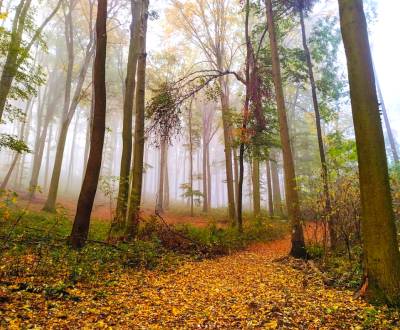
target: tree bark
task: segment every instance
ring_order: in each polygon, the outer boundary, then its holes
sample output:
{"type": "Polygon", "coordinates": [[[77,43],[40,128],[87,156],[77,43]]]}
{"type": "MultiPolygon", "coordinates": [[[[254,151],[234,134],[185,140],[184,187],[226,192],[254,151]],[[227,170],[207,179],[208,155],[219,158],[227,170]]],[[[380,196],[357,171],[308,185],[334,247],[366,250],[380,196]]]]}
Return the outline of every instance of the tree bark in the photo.
{"type": "Polygon", "coordinates": [[[125,82],[123,112],[122,151],[120,167],[119,189],[117,198],[116,215],[113,224],[114,229],[121,229],[126,221],[129,192],[129,182],[132,148],[132,131],[133,109],[134,97],[136,81],[136,74],[138,54],[137,46],[139,29],[141,0],[131,0],[131,11],[132,21],[130,27],[130,41],[126,77],[125,82]]]}
{"type": "Polygon", "coordinates": [[[88,161],[84,179],[78,201],[77,210],[70,238],[71,247],[75,249],[82,248],[85,244],[88,235],[90,222],[90,217],[97,188],[100,173],[105,133],[106,107],[106,92],[105,69],[106,58],[107,38],[106,26],[107,22],[107,0],[98,0],[98,4],[96,24],[96,52],[94,64],[94,111],[93,126],[91,138],[91,143],[88,161]]]}
{"type": "Polygon", "coordinates": [[[280,188],[279,176],[277,162],[277,156],[275,152],[275,158],[271,158],[270,160],[271,170],[272,188],[273,204],[274,214],[281,217],[283,216],[282,201],[281,193],[280,188]]]}
{"type": "Polygon", "coordinates": [[[268,208],[269,216],[272,218],[274,215],[273,196],[272,189],[271,170],[270,161],[268,158],[266,161],[266,168],[267,186],[268,204],[268,208]]]}
{"type": "Polygon", "coordinates": [[[261,206],[260,205],[260,171],[259,160],[257,156],[253,157],[253,171],[252,175],[253,183],[253,215],[256,217],[260,215],[261,206]]]}
{"type": "Polygon", "coordinates": [[[189,190],[190,196],[189,194],[190,206],[190,214],[192,218],[194,215],[193,191],[193,147],[192,126],[192,103],[190,103],[189,110],[188,120],[189,136],[189,186],[190,192],[189,190]]]}
{"type": "Polygon", "coordinates": [[[278,112],[281,142],[283,154],[285,178],[286,199],[288,211],[288,216],[291,223],[292,229],[291,241],[292,245],[290,253],[293,257],[300,258],[305,258],[307,254],[305,248],[303,229],[300,220],[300,211],[293,157],[290,145],[290,141],[286,113],[284,95],[283,91],[277,40],[276,37],[275,25],[273,19],[272,0],[265,0],[266,4],[266,12],[271,51],[272,67],[272,72],[275,89],[275,94],[278,112]]]}
{"type": "Polygon", "coordinates": [[[136,101],[135,133],[132,175],[132,185],[129,205],[128,220],[126,230],[126,234],[129,239],[133,239],[136,235],[138,230],[142,190],[143,166],[145,135],[144,129],[145,109],[145,90],[146,68],[146,40],[148,13],[149,0],[143,0],[140,31],[139,38],[139,48],[140,50],[138,59],[137,76],[136,101]]]}
{"type": "Polygon", "coordinates": [[[380,119],[378,102],[367,30],[367,25],[364,13],[362,0],[339,0],[340,18],[342,35],[346,54],[349,80],[351,101],[357,148],[362,212],[361,228],[364,253],[364,264],[367,281],[367,297],[374,301],[400,305],[400,256],[390,190],[387,161],[384,142],[383,132],[380,119]]]}
{"type": "Polygon", "coordinates": [[[160,153],[159,174],[159,181],[157,199],[156,209],[159,213],[163,213],[164,211],[164,193],[165,173],[166,151],[167,144],[166,140],[161,142],[160,153]]]}
{"type": "Polygon", "coordinates": [[[304,9],[301,7],[299,12],[300,16],[300,21],[302,36],[302,41],[308,70],[308,74],[311,88],[313,104],[317,133],[317,138],[319,150],[319,154],[321,163],[321,172],[323,188],[325,203],[325,216],[327,220],[327,224],[329,232],[330,244],[333,248],[336,244],[336,234],[334,230],[334,225],[330,219],[331,209],[331,203],[329,191],[328,170],[326,161],[324,144],[322,134],[321,123],[321,119],[317,95],[317,90],[314,75],[312,61],[311,56],[308,45],[304,20],[304,9]]]}

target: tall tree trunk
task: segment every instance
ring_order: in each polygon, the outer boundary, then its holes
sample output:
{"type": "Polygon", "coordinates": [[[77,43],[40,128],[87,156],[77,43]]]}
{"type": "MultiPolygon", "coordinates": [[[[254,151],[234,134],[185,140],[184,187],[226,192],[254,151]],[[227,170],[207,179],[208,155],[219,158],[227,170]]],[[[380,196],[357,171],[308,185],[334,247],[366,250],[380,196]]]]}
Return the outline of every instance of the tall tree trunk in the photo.
{"type": "Polygon", "coordinates": [[[76,214],[70,238],[71,246],[76,249],[83,247],[87,239],[89,229],[91,213],[96,192],[100,173],[105,133],[106,107],[106,92],[105,71],[107,40],[106,24],[107,22],[107,0],[98,0],[98,4],[96,24],[96,52],[94,64],[94,110],[93,127],[91,137],[91,143],[88,161],[84,179],[78,201],[76,214]]]}
{"type": "Polygon", "coordinates": [[[212,206],[211,202],[212,200],[212,192],[212,177],[210,161],[210,153],[209,149],[210,147],[208,143],[207,145],[206,154],[207,180],[207,190],[208,188],[207,194],[208,202],[207,202],[209,210],[212,206]]]}
{"type": "Polygon", "coordinates": [[[145,136],[144,128],[145,106],[145,89],[146,67],[146,40],[148,13],[149,0],[143,0],[140,31],[139,38],[139,51],[137,74],[136,103],[135,132],[133,163],[132,174],[132,184],[128,217],[128,221],[126,231],[128,238],[133,239],[136,235],[138,229],[142,190],[143,164],[145,136]]]}
{"type": "Polygon", "coordinates": [[[168,160],[169,148],[168,143],[166,149],[165,163],[165,167],[164,174],[165,178],[164,187],[164,210],[168,210],[169,209],[170,199],[170,194],[169,179],[168,160]]]}
{"type": "Polygon", "coordinates": [[[334,226],[330,219],[331,207],[331,203],[329,191],[328,170],[326,161],[324,144],[322,135],[321,122],[320,112],[319,107],[317,96],[317,90],[315,82],[311,56],[308,45],[304,20],[304,10],[301,6],[300,11],[300,21],[301,25],[302,39],[303,47],[306,58],[309,79],[310,81],[315,119],[317,132],[317,136],[321,165],[321,169],[323,188],[325,203],[325,215],[328,221],[327,223],[329,231],[329,235],[331,247],[334,247],[336,244],[336,234],[334,230],[334,226]]]}
{"type": "Polygon", "coordinates": [[[164,212],[164,193],[165,173],[166,151],[167,144],[166,140],[161,142],[160,153],[159,174],[159,183],[158,188],[157,201],[156,208],[157,212],[162,213],[164,212]]]}
{"type": "Polygon", "coordinates": [[[121,229],[126,221],[128,203],[129,189],[129,182],[132,148],[132,131],[133,107],[136,79],[136,74],[138,54],[138,50],[137,48],[140,18],[141,4],[142,6],[141,0],[131,0],[131,11],[132,21],[130,27],[130,41],[125,86],[123,112],[122,151],[120,167],[119,189],[118,194],[115,220],[113,222],[114,229],[121,229]]]}
{"type": "Polygon", "coordinates": [[[272,72],[275,89],[275,94],[278,111],[280,134],[284,163],[285,181],[286,199],[288,211],[288,215],[292,228],[292,234],[291,241],[292,245],[290,253],[293,257],[302,258],[306,257],[306,253],[304,240],[303,229],[300,220],[300,212],[294,164],[290,143],[287,119],[286,114],[284,95],[283,91],[278,48],[276,37],[275,25],[273,19],[272,0],[265,0],[266,4],[266,12],[271,51],[272,67],[272,72]]]}
{"type": "Polygon", "coordinates": [[[256,155],[253,159],[253,171],[252,175],[253,187],[253,212],[254,216],[259,216],[261,207],[260,204],[260,169],[258,156],[256,155]]]}
{"type": "Polygon", "coordinates": [[[390,190],[387,161],[384,142],[383,132],[380,119],[378,102],[367,30],[367,25],[364,13],[362,0],[339,0],[340,17],[342,34],[347,60],[353,118],[355,130],[358,160],[362,212],[362,237],[364,252],[364,262],[367,284],[367,295],[371,300],[385,302],[395,305],[400,305],[400,256],[390,190]]]}
{"type": "Polygon", "coordinates": [[[76,118],[74,127],[72,140],[70,152],[70,158],[69,162],[67,178],[67,182],[65,186],[65,191],[67,192],[73,180],[74,164],[74,156],[75,152],[74,151],[76,147],[76,140],[78,132],[78,127],[80,114],[79,110],[76,114],[76,118]]]}
{"type": "Polygon", "coordinates": [[[222,91],[220,96],[221,100],[222,115],[223,129],[224,141],[224,145],[226,172],[226,180],[228,199],[228,211],[229,219],[234,223],[236,213],[235,209],[234,188],[234,182],[232,166],[232,150],[230,116],[229,102],[229,98],[225,90],[227,87],[226,83],[221,77],[220,82],[222,91]]]}
{"type": "Polygon", "coordinates": [[[208,180],[207,165],[207,146],[205,134],[205,129],[203,124],[203,133],[202,154],[202,182],[203,202],[203,212],[206,213],[208,212],[208,189],[207,184],[208,180]]]}
{"type": "Polygon", "coordinates": [[[190,102],[189,111],[188,121],[189,123],[189,172],[189,187],[190,191],[188,192],[190,193],[189,197],[190,201],[190,214],[192,218],[194,215],[193,191],[193,146],[192,125],[192,105],[190,102]]]}
{"type": "Polygon", "coordinates": [[[272,218],[274,215],[273,196],[272,190],[272,186],[271,171],[270,161],[268,158],[266,161],[266,168],[267,188],[267,192],[268,204],[268,208],[269,216],[272,218]]]}
{"type": "Polygon", "coordinates": [[[282,201],[281,193],[280,189],[280,185],[278,169],[277,160],[277,153],[274,153],[274,158],[270,158],[271,173],[272,185],[273,207],[275,215],[279,216],[283,216],[282,201]]]}
{"type": "Polygon", "coordinates": [[[322,138],[321,120],[321,116],[319,110],[318,100],[317,95],[317,88],[315,84],[314,73],[312,64],[310,51],[308,47],[307,40],[306,30],[304,22],[304,9],[300,7],[300,18],[301,32],[303,43],[303,47],[306,57],[308,72],[308,78],[310,79],[311,91],[315,116],[315,124],[317,128],[317,134],[319,155],[321,162],[322,185],[323,185],[325,201],[325,214],[328,221],[327,223],[329,230],[329,234],[330,242],[332,247],[336,245],[336,235],[333,224],[330,220],[331,206],[331,199],[329,193],[328,168],[326,163],[324,142],[322,138]]]}
{"type": "Polygon", "coordinates": [[[53,134],[53,125],[50,125],[49,138],[48,136],[47,148],[46,161],[45,166],[44,177],[44,181],[43,188],[46,189],[48,188],[49,171],[50,163],[51,148],[52,144],[53,134]]]}

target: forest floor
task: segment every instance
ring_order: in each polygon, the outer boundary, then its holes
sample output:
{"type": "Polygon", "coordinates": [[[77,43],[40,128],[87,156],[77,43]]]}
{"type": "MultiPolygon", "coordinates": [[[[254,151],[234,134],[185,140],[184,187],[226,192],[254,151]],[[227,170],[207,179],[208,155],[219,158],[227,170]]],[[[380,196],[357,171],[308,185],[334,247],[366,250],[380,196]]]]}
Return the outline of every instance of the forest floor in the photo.
{"type": "Polygon", "coordinates": [[[89,283],[76,283],[73,288],[67,288],[68,294],[64,299],[48,299],[41,293],[25,291],[16,291],[11,299],[0,302],[0,319],[4,318],[8,329],[30,328],[57,328],[61,329],[94,328],[155,329],[396,329],[400,326],[398,312],[374,307],[359,299],[355,299],[353,292],[325,286],[321,277],[304,262],[286,258],[291,243],[288,237],[270,242],[253,244],[243,251],[237,252],[227,256],[199,261],[187,261],[171,270],[127,270],[122,272],[106,274],[96,281],[89,283]]]}
{"type": "MultiPolygon", "coordinates": [[[[92,246],[84,254],[70,255],[64,241],[59,244],[58,250],[46,249],[46,239],[39,248],[39,255],[32,254],[28,248],[19,259],[4,259],[0,270],[13,269],[14,275],[9,278],[0,279],[0,328],[15,329],[25,328],[90,329],[94,328],[151,329],[400,329],[400,311],[374,306],[354,297],[354,291],[326,285],[322,274],[316,271],[312,264],[287,257],[290,249],[290,237],[285,229],[281,235],[271,236],[272,241],[251,243],[245,249],[223,256],[211,258],[186,258],[169,261],[169,255],[152,256],[147,243],[138,251],[138,255],[147,254],[151,261],[153,257],[165,259],[169,267],[163,268],[145,269],[121,266],[122,260],[115,264],[104,262],[106,268],[99,271],[91,259],[98,261],[112,256],[113,252],[105,246],[92,246]],[[57,279],[57,267],[64,268],[63,259],[83,258],[81,265],[85,265],[85,254],[91,251],[86,267],[95,275],[88,280],[65,280],[65,276],[57,279]],[[36,274],[31,277],[17,273],[36,274]]],[[[30,217],[22,219],[21,226],[49,227],[43,238],[47,238],[59,220],[60,227],[56,237],[64,237],[69,234],[74,205],[63,200],[64,208],[68,216],[64,219],[45,218],[39,211],[44,200],[37,198],[28,207],[33,212],[30,217]]],[[[164,219],[171,225],[190,224],[200,230],[207,230],[211,220],[203,215],[192,218],[181,212],[169,212],[164,219]]],[[[97,220],[92,223],[94,239],[104,239],[110,223],[107,204],[96,206],[95,213],[97,220]]],[[[310,245],[322,238],[318,228],[309,223],[305,228],[305,234],[310,245]]],[[[227,228],[225,220],[218,214],[214,214],[214,224],[219,228],[227,228]]],[[[82,272],[78,262],[72,273],[82,272]]],[[[17,232],[15,237],[17,241],[22,233],[17,232]]],[[[39,237],[29,235],[27,240],[39,237]]],[[[144,213],[152,214],[149,207],[144,213]]],[[[24,248],[17,244],[16,250],[24,248]]]]}

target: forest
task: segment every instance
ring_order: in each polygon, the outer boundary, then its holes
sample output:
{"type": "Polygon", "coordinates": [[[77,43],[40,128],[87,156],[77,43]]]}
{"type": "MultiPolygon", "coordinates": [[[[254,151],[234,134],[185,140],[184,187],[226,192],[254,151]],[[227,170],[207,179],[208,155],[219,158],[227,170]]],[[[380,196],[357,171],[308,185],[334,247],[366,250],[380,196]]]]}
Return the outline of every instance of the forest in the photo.
{"type": "Polygon", "coordinates": [[[0,0],[0,329],[400,329],[400,169],[398,139],[399,106],[397,57],[400,53],[393,38],[400,28],[396,13],[400,8],[396,1],[379,0],[0,0]]]}

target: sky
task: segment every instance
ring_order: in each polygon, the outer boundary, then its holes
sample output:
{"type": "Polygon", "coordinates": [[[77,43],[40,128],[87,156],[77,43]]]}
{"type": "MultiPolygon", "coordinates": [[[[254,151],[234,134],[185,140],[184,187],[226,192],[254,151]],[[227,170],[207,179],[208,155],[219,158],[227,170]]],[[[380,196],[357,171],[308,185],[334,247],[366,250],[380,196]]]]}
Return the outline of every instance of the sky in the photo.
{"type": "Polygon", "coordinates": [[[400,43],[398,40],[400,32],[400,21],[399,17],[400,9],[400,0],[376,0],[377,8],[378,20],[375,25],[370,27],[372,32],[370,42],[372,46],[372,51],[378,78],[381,86],[382,92],[392,129],[396,132],[397,142],[400,142],[400,86],[399,82],[400,72],[400,43]]]}

